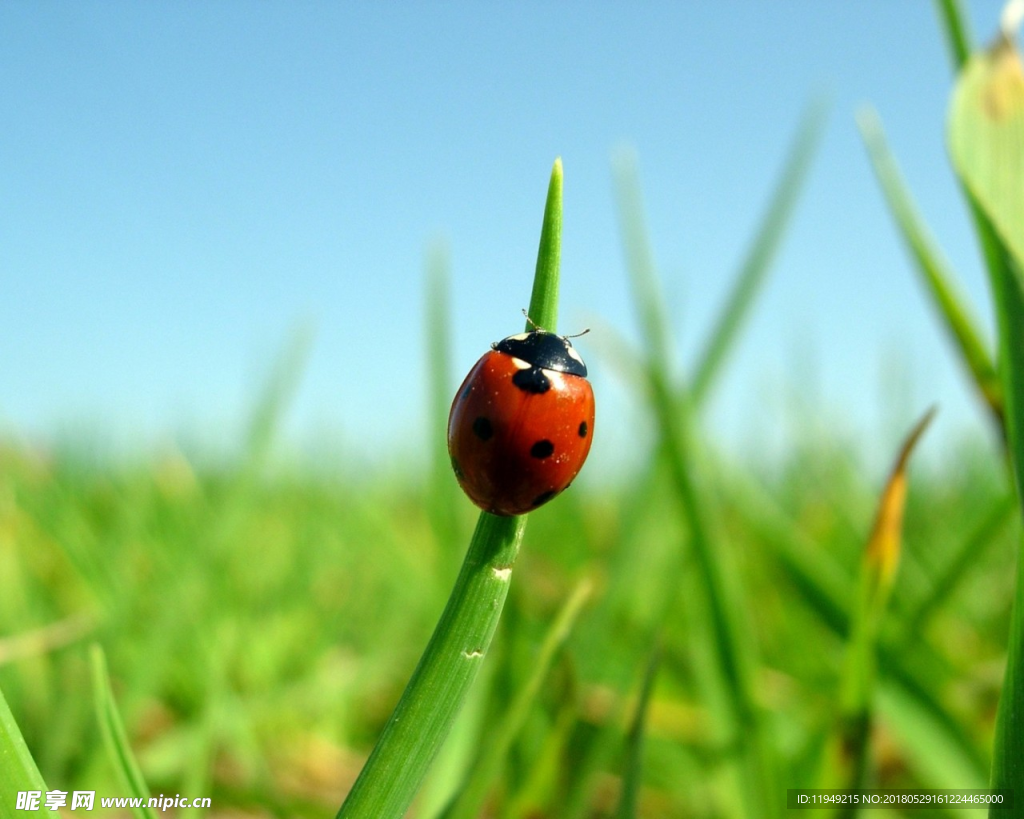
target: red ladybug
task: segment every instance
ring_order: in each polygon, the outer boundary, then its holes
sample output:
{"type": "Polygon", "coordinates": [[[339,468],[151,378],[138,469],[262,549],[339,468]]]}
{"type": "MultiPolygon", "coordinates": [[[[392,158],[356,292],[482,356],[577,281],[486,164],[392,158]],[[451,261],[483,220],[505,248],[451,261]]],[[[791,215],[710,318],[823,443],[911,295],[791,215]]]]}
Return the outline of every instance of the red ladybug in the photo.
{"type": "Polygon", "coordinates": [[[477,506],[493,514],[507,516],[525,514],[549,501],[569,486],[590,452],[596,405],[584,362],[567,338],[540,329],[508,337],[494,345],[472,368],[457,393],[451,409],[448,427],[448,447],[454,472],[463,490],[477,506]]]}

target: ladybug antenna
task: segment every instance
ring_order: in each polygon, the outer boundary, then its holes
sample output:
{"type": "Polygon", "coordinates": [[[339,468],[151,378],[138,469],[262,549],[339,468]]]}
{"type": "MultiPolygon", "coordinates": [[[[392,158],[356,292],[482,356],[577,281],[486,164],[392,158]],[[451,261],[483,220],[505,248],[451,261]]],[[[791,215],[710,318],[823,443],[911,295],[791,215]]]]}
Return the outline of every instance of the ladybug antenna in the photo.
{"type": "Polygon", "coordinates": [[[528,314],[526,309],[524,308],[522,312],[528,323],[533,327],[535,331],[542,332],[546,332],[543,328],[536,324],[528,314]]]}
{"type": "MultiPolygon", "coordinates": [[[[538,332],[548,332],[534,322],[525,309],[521,310],[528,323],[538,332]]],[[[560,337],[566,340],[579,337],[587,334],[590,332],[590,328],[586,328],[581,332],[560,337]]]]}

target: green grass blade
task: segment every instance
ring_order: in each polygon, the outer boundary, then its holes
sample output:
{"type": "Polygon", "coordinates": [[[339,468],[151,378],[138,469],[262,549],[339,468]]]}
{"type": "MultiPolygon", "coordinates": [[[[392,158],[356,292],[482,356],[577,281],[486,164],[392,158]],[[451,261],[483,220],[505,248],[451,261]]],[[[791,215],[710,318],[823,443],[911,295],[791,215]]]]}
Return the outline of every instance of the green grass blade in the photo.
{"type": "Polygon", "coordinates": [[[700,406],[710,392],[732,347],[776,256],[808,174],[810,166],[823,132],[828,106],[820,99],[808,106],[792,144],[784,167],[759,228],[737,275],[735,283],[698,359],[693,378],[692,393],[694,404],[700,406]]]}
{"type": "Polygon", "coordinates": [[[644,222],[640,190],[635,166],[628,158],[619,162],[617,177],[619,213],[636,308],[646,344],[649,397],[667,458],[669,473],[682,517],[690,532],[690,544],[700,576],[721,678],[726,690],[732,733],[743,773],[744,799],[752,815],[771,818],[780,809],[775,794],[773,752],[752,693],[752,678],[756,660],[749,629],[744,623],[737,573],[726,565],[729,557],[723,543],[714,535],[710,504],[706,499],[695,464],[696,444],[691,427],[692,407],[689,393],[673,386],[669,366],[671,351],[670,333],[662,308],[663,301],[644,222]]]}
{"type": "Polygon", "coordinates": [[[644,728],[655,680],[661,657],[661,647],[657,644],[650,654],[644,676],[640,694],[629,732],[627,743],[626,763],[623,778],[622,790],[616,814],[616,819],[636,819],[643,776],[644,728]]]}
{"type": "MultiPolygon", "coordinates": [[[[462,567],[442,616],[405,690],[369,758],[336,816],[340,819],[400,819],[410,805],[432,761],[448,733],[489,648],[502,611],[527,520],[526,516],[500,517],[484,512],[480,516],[462,567]]],[[[562,213],[562,162],[556,160],[551,174],[530,306],[530,318],[553,332],[556,326],[562,213]]]]}
{"type": "Polygon", "coordinates": [[[665,299],[655,273],[655,263],[646,230],[646,223],[635,156],[629,152],[622,152],[616,157],[615,168],[616,197],[627,267],[630,274],[634,303],[644,337],[647,369],[665,375],[670,374],[672,369],[672,337],[664,307],[665,299]]]}
{"type": "MultiPolygon", "coordinates": [[[[557,158],[553,164],[547,196],[538,253],[536,269],[528,315],[532,323],[550,332],[555,332],[557,328],[562,223],[563,171],[561,159],[557,158]]],[[[528,320],[524,329],[528,332],[534,328],[528,320]]]]}
{"type": "Polygon", "coordinates": [[[24,816],[24,811],[16,810],[18,792],[25,791],[39,791],[42,795],[48,790],[33,757],[28,748],[4,696],[0,690],[0,819],[15,819],[20,816],[24,816]]]}
{"type": "Polygon", "coordinates": [[[311,325],[300,325],[292,331],[266,379],[252,413],[248,429],[247,450],[251,468],[258,468],[265,460],[284,415],[297,391],[312,345],[314,333],[311,325]]]}
{"type": "MultiPolygon", "coordinates": [[[[104,652],[98,644],[93,644],[90,650],[90,662],[92,673],[96,714],[108,756],[116,771],[123,787],[134,797],[147,801],[151,794],[129,744],[127,735],[112,692],[104,652]]],[[[130,809],[137,819],[155,819],[156,815],[152,809],[144,807],[130,809]]]]}
{"type": "MultiPolygon", "coordinates": [[[[954,90],[949,123],[949,140],[953,163],[981,219],[989,224],[1006,251],[997,254],[1004,264],[991,267],[998,329],[1001,372],[1005,396],[1008,437],[1018,496],[1024,508],[1024,287],[1024,77],[1024,68],[1010,38],[1004,34],[990,50],[974,55],[964,68],[954,90]]],[[[1019,549],[1017,588],[1013,607],[1007,665],[997,718],[991,782],[993,788],[1010,788],[1024,793],[1024,722],[1019,717],[1024,707],[1024,557],[1019,549]]]]}
{"type": "Polygon", "coordinates": [[[977,389],[1002,430],[1003,401],[1001,384],[988,344],[984,342],[977,320],[952,271],[919,215],[894,158],[888,148],[879,117],[873,109],[865,107],[858,113],[857,122],[873,168],[893,217],[930,294],[972,377],[977,389]]]}
{"type": "Polygon", "coordinates": [[[936,8],[942,25],[950,55],[951,61],[955,70],[959,71],[969,58],[972,50],[970,32],[959,0],[936,0],[936,8]]]}
{"type": "Polygon", "coordinates": [[[443,819],[472,819],[480,815],[489,790],[500,771],[513,741],[519,733],[534,703],[556,655],[567,639],[580,612],[592,593],[593,584],[585,579],[578,584],[562,607],[544,638],[525,685],[519,690],[499,724],[487,732],[487,742],[467,776],[466,781],[455,799],[442,815],[443,819]]]}
{"type": "Polygon", "coordinates": [[[991,545],[997,542],[997,536],[1009,523],[1016,508],[1016,498],[1009,494],[998,500],[994,506],[987,512],[978,526],[963,543],[949,562],[936,578],[929,592],[906,616],[905,639],[909,641],[918,640],[920,634],[927,626],[930,617],[955,591],[962,582],[971,576],[971,570],[982,558],[991,545]]]}
{"type": "Polygon", "coordinates": [[[489,648],[507,593],[511,574],[525,528],[526,517],[499,517],[482,512],[464,563],[446,607],[420,661],[374,749],[337,816],[341,819],[372,817],[400,819],[405,814],[429,766],[449,730],[489,648]]]}
{"type": "MultiPolygon", "coordinates": [[[[747,480],[737,496],[740,514],[755,536],[770,551],[801,600],[837,637],[848,638],[850,631],[850,613],[853,597],[841,568],[819,544],[805,536],[795,522],[756,483],[747,480]]],[[[878,649],[878,665],[883,684],[887,682],[906,701],[914,702],[919,724],[927,725],[930,734],[942,740],[935,745],[946,750],[945,755],[962,761],[961,768],[973,766],[975,782],[987,764],[984,753],[975,745],[972,733],[956,722],[943,706],[940,691],[947,678],[937,673],[930,650],[919,634],[912,643],[892,641],[883,633],[878,649]]],[[[933,786],[940,787],[944,784],[939,779],[933,786]]]]}

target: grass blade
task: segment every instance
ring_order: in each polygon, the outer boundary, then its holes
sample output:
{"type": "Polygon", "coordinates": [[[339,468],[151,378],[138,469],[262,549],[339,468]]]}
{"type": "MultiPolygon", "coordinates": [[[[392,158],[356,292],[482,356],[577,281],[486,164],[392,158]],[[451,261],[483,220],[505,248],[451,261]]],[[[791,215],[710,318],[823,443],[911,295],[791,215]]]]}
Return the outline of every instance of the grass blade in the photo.
{"type": "Polygon", "coordinates": [[[698,359],[692,385],[693,402],[699,407],[706,398],[714,384],[762,285],[780,246],[809,170],[824,128],[828,108],[823,101],[816,101],[808,107],[791,147],[784,167],[758,231],[738,272],[735,283],[698,359]]]}
{"type": "Polygon", "coordinates": [[[617,178],[620,219],[636,307],[646,344],[650,399],[667,458],[669,472],[682,516],[690,534],[690,543],[700,575],[703,599],[710,620],[719,672],[727,694],[731,739],[738,752],[743,773],[744,799],[752,816],[773,817],[780,808],[774,794],[774,764],[765,729],[752,693],[752,674],[756,664],[754,648],[748,639],[751,631],[742,621],[741,595],[735,586],[737,574],[726,567],[728,556],[719,539],[714,536],[710,504],[705,501],[695,465],[695,442],[691,428],[692,408],[689,392],[673,386],[669,365],[671,345],[667,322],[662,309],[663,302],[642,215],[642,205],[635,165],[627,159],[619,163],[617,178]]]}
{"type": "MultiPolygon", "coordinates": [[[[1018,495],[1024,509],[1024,288],[1024,71],[1024,67],[1009,35],[1005,30],[993,47],[972,57],[964,68],[954,90],[949,123],[949,142],[954,165],[973,203],[977,220],[993,228],[982,227],[981,236],[986,242],[986,256],[989,261],[999,333],[999,347],[1011,457],[1018,495]],[[998,239],[1004,248],[992,251],[993,239],[998,239]]],[[[991,781],[992,788],[1011,788],[1024,793],[1024,722],[1018,716],[1024,709],[1024,555],[1019,550],[1017,586],[1013,608],[1006,673],[997,717],[991,781]]]]}
{"type": "Polygon", "coordinates": [[[946,38],[951,60],[955,70],[959,71],[969,58],[972,49],[970,33],[959,0],[936,0],[936,7],[946,38]]]}
{"type": "Polygon", "coordinates": [[[660,645],[656,645],[650,654],[645,672],[640,694],[628,736],[626,763],[619,805],[615,815],[617,819],[636,819],[642,781],[644,737],[644,727],[656,676],[661,657],[660,645]]]}
{"type": "Polygon", "coordinates": [[[546,677],[556,654],[565,643],[580,612],[592,593],[593,584],[586,579],[578,583],[545,636],[526,683],[519,691],[498,725],[488,733],[488,741],[467,776],[466,781],[455,799],[442,815],[443,819],[472,819],[480,814],[490,788],[498,774],[512,744],[522,727],[546,677]]]}
{"type": "MultiPolygon", "coordinates": [[[[557,158],[553,166],[547,196],[538,253],[537,262],[528,315],[534,324],[550,332],[555,332],[557,328],[562,223],[563,169],[561,159],[557,158]]],[[[523,330],[530,332],[533,328],[528,320],[523,330]]]]}
{"type": "Polygon", "coordinates": [[[0,690],[0,819],[14,819],[24,813],[16,809],[18,793],[24,791],[37,791],[41,794],[46,792],[47,788],[34,759],[28,748],[4,696],[0,690]]]}
{"type": "Polygon", "coordinates": [[[982,398],[995,418],[999,429],[1003,431],[1003,404],[1002,389],[993,359],[968,302],[956,283],[954,275],[917,211],[894,158],[888,148],[879,117],[873,109],[865,107],[858,113],[857,122],[873,168],[893,217],[932,298],[969,371],[982,398]]]}
{"type": "Polygon", "coordinates": [[[254,471],[263,465],[286,412],[290,406],[299,386],[312,345],[314,334],[312,325],[298,325],[291,332],[268,375],[254,406],[247,437],[247,453],[250,463],[250,469],[254,471]]]}
{"type": "MultiPolygon", "coordinates": [[[[151,794],[129,744],[123,722],[118,711],[111,687],[104,652],[98,644],[92,644],[90,654],[96,713],[109,759],[115,768],[122,785],[133,797],[143,800],[144,806],[151,794]]],[[[147,806],[131,809],[137,819],[156,819],[156,813],[147,806]]]]}
{"type": "Polygon", "coordinates": [[[526,523],[526,517],[498,517],[482,512],[464,563],[446,608],[408,685],[369,758],[337,816],[341,819],[370,816],[385,819],[402,817],[412,801],[422,779],[449,730],[488,649],[503,606],[526,523]]]}
{"type": "Polygon", "coordinates": [[[1016,498],[1009,494],[1001,498],[987,513],[977,527],[964,542],[934,582],[930,591],[907,615],[905,639],[910,641],[919,639],[919,635],[926,627],[930,617],[955,591],[962,581],[970,576],[972,567],[976,565],[991,545],[995,543],[997,536],[1011,520],[1016,506],[1016,498]]]}
{"type": "MultiPolygon", "coordinates": [[[[432,761],[448,733],[487,652],[503,608],[526,523],[526,516],[498,517],[482,511],[458,577],[442,616],[405,690],[366,763],[337,815],[338,819],[400,819],[408,809],[432,761]]],[[[556,326],[562,211],[562,167],[557,159],[551,173],[529,316],[552,332],[556,326]]]]}
{"type": "Polygon", "coordinates": [[[838,773],[839,787],[855,789],[865,786],[876,676],[878,642],[881,624],[895,578],[901,548],[903,515],[907,490],[907,464],[912,451],[934,415],[934,408],[920,420],[906,438],[880,497],[878,510],[862,561],[858,597],[853,617],[842,694],[840,724],[833,749],[835,769],[838,773]]]}
{"type": "MultiPolygon", "coordinates": [[[[796,523],[752,482],[748,481],[737,498],[745,522],[774,556],[800,598],[833,633],[845,639],[849,638],[853,595],[848,592],[843,571],[819,544],[805,536],[796,523]]],[[[926,642],[917,637],[913,642],[893,642],[883,633],[878,649],[878,666],[884,681],[902,700],[915,703],[916,723],[926,726],[931,737],[940,738],[932,744],[943,749],[945,756],[959,760],[961,769],[975,770],[974,782],[987,766],[985,755],[973,742],[973,733],[956,722],[945,707],[938,692],[948,681],[945,676],[936,673],[934,658],[926,642]]],[[[945,783],[940,778],[933,786],[944,787],[945,783]]]]}

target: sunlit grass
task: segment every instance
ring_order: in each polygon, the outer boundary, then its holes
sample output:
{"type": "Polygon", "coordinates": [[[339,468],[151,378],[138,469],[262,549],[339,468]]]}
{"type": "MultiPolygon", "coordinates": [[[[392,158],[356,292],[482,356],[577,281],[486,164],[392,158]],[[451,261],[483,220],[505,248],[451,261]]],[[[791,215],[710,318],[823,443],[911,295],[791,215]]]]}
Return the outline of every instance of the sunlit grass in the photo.
{"type": "MultiPolygon", "coordinates": [[[[1023,476],[1022,419],[1020,207],[994,180],[987,152],[1020,150],[1019,132],[987,131],[974,122],[988,57],[968,58],[971,47],[955,1],[938,3],[956,65],[968,65],[951,120],[955,167],[966,185],[993,285],[999,338],[990,346],[916,210],[873,115],[861,115],[861,132],[897,227],[1005,447],[926,439],[920,460],[887,483],[862,457],[881,442],[843,440],[825,415],[774,462],[723,456],[705,431],[706,404],[770,274],[823,128],[822,108],[809,108],[725,303],[692,359],[677,348],[644,222],[638,173],[629,159],[616,167],[623,243],[643,349],[621,349],[621,361],[587,359],[610,373],[627,360],[637,411],[650,416],[653,434],[628,474],[594,460],[588,481],[530,516],[530,527],[482,518],[473,549],[492,536],[513,557],[524,537],[505,611],[479,674],[461,675],[450,690],[417,683],[452,679],[420,656],[442,611],[478,512],[458,492],[442,446],[450,389],[450,282],[444,251],[430,255],[424,329],[432,393],[422,398],[430,432],[427,464],[382,475],[276,468],[276,436],[312,339],[300,332],[271,367],[235,461],[203,464],[174,451],[122,462],[95,463],[72,453],[0,442],[0,817],[14,815],[12,795],[25,788],[211,795],[214,815],[327,816],[348,796],[376,743],[396,776],[367,773],[345,816],[400,815],[409,799],[416,818],[781,816],[787,788],[839,781],[883,788],[969,788],[1020,783],[1020,723],[1009,716],[1021,699],[1021,600],[1015,560],[1022,531],[1011,475],[1023,476]],[[418,797],[418,785],[449,728],[452,732],[418,797]],[[1013,643],[1004,685],[1008,633],[1013,643]]],[[[540,325],[556,327],[558,222],[546,217],[530,314],[540,325]]],[[[472,606],[450,617],[490,641],[498,611],[466,617],[472,606]]],[[[561,209],[561,166],[547,200],[561,209]]]]}

